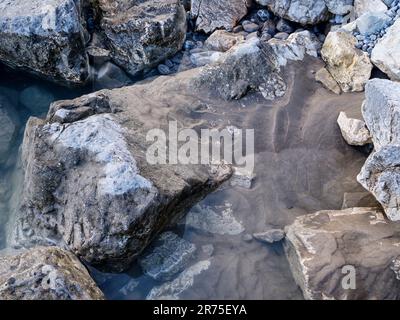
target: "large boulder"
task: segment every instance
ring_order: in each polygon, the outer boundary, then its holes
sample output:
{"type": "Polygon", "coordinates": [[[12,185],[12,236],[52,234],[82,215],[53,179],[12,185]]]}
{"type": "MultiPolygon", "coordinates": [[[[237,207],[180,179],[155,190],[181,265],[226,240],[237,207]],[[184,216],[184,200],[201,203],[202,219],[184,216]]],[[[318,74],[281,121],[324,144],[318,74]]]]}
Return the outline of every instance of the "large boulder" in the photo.
{"type": "Polygon", "coordinates": [[[164,228],[198,200],[216,188],[231,175],[231,169],[225,165],[173,164],[155,164],[148,159],[147,149],[155,143],[147,137],[150,130],[159,129],[167,133],[166,144],[169,140],[170,120],[177,120],[180,129],[209,126],[208,122],[194,121],[185,115],[198,112],[202,113],[204,106],[243,96],[249,89],[262,90],[268,85],[278,91],[270,81],[281,82],[278,66],[269,47],[254,40],[236,45],[213,65],[180,73],[172,77],[160,77],[152,81],[114,90],[104,90],[70,101],[62,101],[52,104],[45,120],[31,118],[27,125],[22,150],[23,167],[25,172],[23,196],[9,235],[10,244],[17,246],[31,246],[37,244],[56,244],[64,245],[86,261],[100,268],[123,271],[164,228]]]}
{"type": "Polygon", "coordinates": [[[328,34],[321,51],[321,55],[323,59],[327,64],[326,68],[339,85],[343,92],[363,91],[366,83],[370,78],[372,69],[373,67],[367,53],[355,47],[357,41],[355,37],[349,33],[342,31],[335,31],[328,34]]]}
{"type": "Polygon", "coordinates": [[[382,212],[373,208],[352,208],[340,211],[322,211],[297,218],[293,224],[286,228],[286,237],[284,245],[292,272],[306,299],[335,299],[342,300],[371,299],[400,299],[400,248],[398,244],[400,240],[400,224],[393,223],[386,220],[382,212]]]}
{"type": "Polygon", "coordinates": [[[192,0],[191,9],[191,16],[196,19],[196,30],[210,33],[217,29],[223,28],[229,30],[230,30],[248,13],[248,8],[251,4],[251,0],[192,0]]]}
{"type": "Polygon", "coordinates": [[[400,198],[400,126],[399,118],[400,112],[400,84],[389,80],[374,79],[369,81],[366,87],[366,99],[362,108],[362,112],[367,126],[370,131],[375,148],[375,152],[370,155],[357,178],[360,183],[376,197],[383,207],[389,219],[396,221],[400,221],[400,210],[399,206],[400,198]]]}
{"type": "Polygon", "coordinates": [[[326,21],[329,17],[329,13],[341,15],[347,14],[351,9],[354,0],[256,0],[256,2],[269,8],[274,14],[287,19],[304,25],[309,24],[317,24],[326,21]]]}
{"type": "Polygon", "coordinates": [[[154,67],[162,61],[172,56],[181,49],[185,39],[186,33],[186,12],[180,0],[121,0],[117,1],[111,0],[98,0],[98,6],[101,38],[109,51],[112,59],[129,73],[135,75],[146,68],[154,67]]]}
{"type": "Polygon", "coordinates": [[[385,73],[393,80],[400,81],[400,20],[397,20],[387,31],[383,38],[380,39],[372,51],[371,60],[375,66],[385,73]]]}
{"type": "Polygon", "coordinates": [[[55,247],[40,247],[20,253],[2,255],[0,259],[0,300],[99,300],[104,299],[104,295],[91,278],[87,270],[73,254],[55,247]]]}
{"type": "Polygon", "coordinates": [[[85,82],[88,76],[87,59],[84,48],[85,47],[84,32],[82,25],[80,1],[68,0],[15,0],[11,2],[7,0],[0,0],[0,60],[10,66],[27,70],[33,73],[51,80],[73,84],[81,84],[85,82]]]}

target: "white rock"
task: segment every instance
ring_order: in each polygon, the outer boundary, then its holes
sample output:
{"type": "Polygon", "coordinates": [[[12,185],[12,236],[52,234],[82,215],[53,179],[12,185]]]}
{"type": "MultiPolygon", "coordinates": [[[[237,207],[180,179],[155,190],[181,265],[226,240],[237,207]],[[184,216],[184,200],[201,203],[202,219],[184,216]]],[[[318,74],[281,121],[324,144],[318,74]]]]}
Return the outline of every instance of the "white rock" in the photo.
{"type": "Polygon", "coordinates": [[[365,122],[357,119],[348,118],[345,112],[340,112],[337,122],[340,128],[342,135],[346,142],[350,145],[358,146],[362,146],[372,142],[371,136],[369,131],[365,124],[365,122]]]}

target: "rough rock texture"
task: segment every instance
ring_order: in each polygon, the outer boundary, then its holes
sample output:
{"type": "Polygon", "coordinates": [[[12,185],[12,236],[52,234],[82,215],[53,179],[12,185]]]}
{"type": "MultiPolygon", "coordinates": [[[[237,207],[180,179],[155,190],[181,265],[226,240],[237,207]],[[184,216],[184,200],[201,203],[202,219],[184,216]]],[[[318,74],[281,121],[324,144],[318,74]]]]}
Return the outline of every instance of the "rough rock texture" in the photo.
{"type": "Polygon", "coordinates": [[[81,24],[81,12],[80,1],[68,0],[15,0],[11,2],[7,0],[0,0],[0,60],[10,66],[25,69],[42,77],[71,84],[81,84],[87,80],[87,58],[84,52],[84,41],[83,28],[81,24]]]}
{"type": "Polygon", "coordinates": [[[369,81],[366,87],[366,99],[362,108],[363,116],[367,126],[370,131],[375,148],[375,152],[370,155],[357,178],[360,183],[375,196],[377,200],[381,203],[389,219],[396,221],[400,221],[400,210],[399,206],[400,192],[400,148],[399,144],[400,136],[399,131],[400,93],[400,84],[389,80],[375,79],[369,81]]]}
{"type": "Polygon", "coordinates": [[[196,30],[210,33],[217,29],[223,28],[229,30],[236,26],[239,21],[247,14],[248,8],[251,4],[251,0],[192,0],[191,12],[191,16],[196,19],[196,30]]]}
{"type": "Polygon", "coordinates": [[[302,61],[307,54],[314,57],[318,57],[318,53],[321,48],[321,44],[314,34],[308,31],[299,31],[291,34],[286,40],[282,40],[274,38],[268,41],[268,43],[274,51],[280,65],[285,66],[289,60],[294,61],[302,61]]]}
{"type": "MultiPolygon", "coordinates": [[[[63,244],[86,261],[103,269],[124,270],[130,263],[168,223],[182,214],[186,208],[217,187],[231,175],[231,169],[225,166],[156,164],[152,165],[146,160],[146,153],[154,141],[147,141],[146,137],[150,129],[161,129],[168,134],[170,121],[176,119],[180,128],[190,128],[209,127],[210,123],[194,121],[184,115],[201,112],[205,105],[212,103],[241,96],[251,89],[259,89],[267,85],[268,80],[282,81],[276,63],[269,53],[268,48],[253,40],[238,45],[225,53],[223,58],[213,65],[180,73],[173,77],[160,77],[151,81],[111,91],[105,90],[70,101],[62,101],[52,104],[46,120],[31,118],[26,129],[22,153],[25,176],[23,196],[9,239],[11,244],[27,246],[34,244],[63,244]]],[[[278,88],[271,83],[271,88],[278,92],[278,88]]]]}
{"type": "Polygon", "coordinates": [[[1,256],[0,263],[0,300],[97,300],[104,299],[103,294],[91,278],[87,270],[74,255],[61,249],[54,247],[38,247],[19,254],[1,256]]]}
{"type": "Polygon", "coordinates": [[[330,32],[327,37],[321,51],[321,55],[323,59],[327,64],[326,68],[339,85],[344,92],[357,91],[363,91],[366,83],[369,80],[373,66],[370,61],[367,53],[360,50],[355,47],[357,41],[355,37],[348,33],[341,31],[337,31],[335,32],[330,32]]]}
{"type": "Polygon", "coordinates": [[[241,34],[235,33],[231,33],[224,30],[218,30],[214,32],[213,32],[211,36],[206,40],[205,45],[211,50],[220,51],[224,52],[228,50],[236,44],[244,40],[244,36],[241,34]]]}
{"type": "Polygon", "coordinates": [[[353,0],[256,0],[256,2],[267,7],[275,14],[286,19],[303,24],[315,24],[326,21],[329,16],[329,12],[336,14],[343,15],[349,12],[353,3],[353,0]]]}
{"type": "Polygon", "coordinates": [[[292,225],[286,228],[286,238],[284,244],[292,272],[306,299],[400,299],[399,259],[400,253],[400,224],[388,222],[380,211],[370,208],[352,208],[347,210],[337,211],[322,211],[297,218],[292,225]],[[345,277],[352,275],[351,271],[355,271],[355,289],[350,289],[342,284],[349,285],[349,280],[345,277]]]}
{"type": "Polygon", "coordinates": [[[388,30],[384,37],[380,39],[372,51],[371,60],[375,66],[377,66],[380,70],[384,72],[393,80],[400,81],[400,20],[397,20],[388,30]]]}
{"type": "Polygon", "coordinates": [[[112,0],[99,0],[100,18],[100,24],[101,32],[104,36],[104,41],[111,56],[114,61],[128,72],[133,75],[146,68],[154,67],[157,64],[173,55],[181,49],[185,39],[186,29],[186,15],[184,7],[179,0],[120,0],[116,1],[112,0]]]}
{"type": "Polygon", "coordinates": [[[388,9],[386,5],[383,1],[379,0],[354,0],[354,5],[356,17],[359,17],[366,13],[369,13],[384,12],[388,9]]]}
{"type": "Polygon", "coordinates": [[[9,152],[16,135],[19,124],[18,116],[15,110],[15,107],[6,96],[0,94],[0,164],[5,162],[9,156],[9,152]]]}
{"type": "Polygon", "coordinates": [[[337,94],[341,94],[341,89],[339,85],[326,68],[321,68],[317,73],[316,71],[315,80],[319,82],[327,89],[337,94]]]}
{"type": "Polygon", "coordinates": [[[253,234],[253,237],[257,240],[262,242],[271,244],[282,240],[285,238],[285,234],[284,230],[278,229],[272,229],[261,233],[257,233],[253,234]]]}
{"type": "Polygon", "coordinates": [[[370,133],[365,124],[365,122],[357,119],[348,118],[345,112],[340,112],[337,122],[340,128],[342,135],[346,142],[350,145],[358,146],[362,146],[372,142],[370,133]]]}

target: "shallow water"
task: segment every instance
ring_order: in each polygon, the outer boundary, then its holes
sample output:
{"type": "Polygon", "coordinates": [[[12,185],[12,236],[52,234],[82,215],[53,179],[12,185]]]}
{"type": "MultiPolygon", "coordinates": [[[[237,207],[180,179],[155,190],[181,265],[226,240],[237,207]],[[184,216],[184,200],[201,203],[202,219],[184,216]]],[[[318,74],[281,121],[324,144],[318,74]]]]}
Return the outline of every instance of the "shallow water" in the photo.
{"type": "MultiPolygon", "coordinates": [[[[301,299],[302,295],[291,276],[281,243],[268,245],[249,239],[249,235],[275,227],[282,227],[291,223],[296,216],[324,209],[340,209],[344,192],[362,191],[355,178],[365,159],[365,155],[360,151],[345,145],[335,121],[340,111],[345,110],[351,115],[358,116],[363,94],[349,94],[338,96],[329,93],[315,82],[312,70],[318,70],[319,62],[311,59],[301,64],[296,64],[288,68],[289,89],[285,97],[273,102],[267,102],[257,94],[251,94],[239,101],[228,106],[218,106],[201,115],[206,119],[219,122],[221,126],[231,125],[244,129],[255,129],[256,143],[255,177],[251,190],[232,185],[228,182],[193,208],[190,214],[203,217],[204,225],[208,221],[214,225],[206,230],[191,220],[187,225],[185,218],[170,230],[196,246],[197,250],[186,266],[186,270],[166,281],[157,281],[144,274],[137,263],[128,273],[115,275],[103,274],[93,271],[96,281],[109,299],[138,299],[162,297],[185,299],[301,299]]],[[[24,125],[30,115],[44,116],[49,101],[74,98],[90,91],[95,87],[80,89],[69,89],[0,69],[0,94],[12,96],[21,124],[18,137],[8,163],[1,168],[2,178],[5,182],[15,167],[18,148],[21,142],[24,125]],[[21,93],[32,85],[36,88],[38,105],[34,112],[22,104],[21,93]]],[[[7,210],[6,205],[0,215],[3,226],[7,210]]]]}

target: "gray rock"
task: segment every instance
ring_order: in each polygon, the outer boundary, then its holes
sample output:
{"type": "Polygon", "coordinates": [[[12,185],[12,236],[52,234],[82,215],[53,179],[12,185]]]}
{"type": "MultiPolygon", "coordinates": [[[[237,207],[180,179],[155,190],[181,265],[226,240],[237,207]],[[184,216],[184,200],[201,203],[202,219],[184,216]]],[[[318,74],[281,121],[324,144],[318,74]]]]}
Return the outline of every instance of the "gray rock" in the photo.
{"type": "Polygon", "coordinates": [[[0,60],[12,67],[25,69],[33,73],[51,80],[73,84],[81,84],[85,82],[88,76],[88,63],[84,48],[85,44],[84,35],[81,19],[81,10],[80,1],[68,0],[34,0],[30,1],[18,0],[0,0],[0,60]]]}
{"type": "Polygon", "coordinates": [[[380,211],[372,208],[352,208],[341,211],[322,211],[297,218],[293,224],[286,228],[286,238],[284,244],[292,272],[306,299],[368,300],[379,300],[384,299],[395,300],[399,299],[400,283],[396,273],[400,251],[399,243],[400,225],[396,223],[388,222],[380,211]],[[355,288],[348,278],[355,275],[355,288]],[[351,285],[351,287],[342,286],[344,285],[351,285]]]}
{"type": "Polygon", "coordinates": [[[39,247],[17,254],[1,256],[0,263],[0,300],[100,300],[104,299],[104,295],[91,278],[87,270],[73,254],[55,247],[39,247]]]}
{"type": "Polygon", "coordinates": [[[374,13],[383,12],[387,11],[388,8],[385,3],[381,0],[354,0],[354,5],[356,17],[361,17],[363,14],[368,13],[374,13]]]}
{"type": "Polygon", "coordinates": [[[196,246],[193,244],[183,239],[171,232],[165,232],[159,236],[139,259],[139,263],[144,273],[156,280],[163,281],[167,281],[172,280],[175,275],[180,272],[183,271],[192,258],[196,250],[196,246]]]}
{"type": "Polygon", "coordinates": [[[384,37],[379,40],[373,50],[372,49],[371,60],[375,66],[385,73],[393,80],[400,81],[400,55],[398,54],[400,49],[400,20],[398,19],[388,30],[384,37]]]}
{"type": "Polygon", "coordinates": [[[251,2],[248,0],[192,0],[191,16],[196,19],[196,27],[197,31],[203,31],[207,33],[210,33],[217,29],[223,28],[229,30],[233,29],[242,18],[246,15],[251,2]]]}
{"type": "Polygon", "coordinates": [[[100,12],[101,20],[100,24],[101,32],[104,36],[104,43],[109,51],[113,61],[132,75],[136,75],[140,71],[146,68],[155,67],[161,62],[177,53],[182,47],[185,39],[186,31],[186,16],[184,7],[179,0],[162,0],[164,1],[150,0],[141,1],[119,0],[117,3],[112,0],[98,0],[98,8],[100,12]]]}
{"type": "Polygon", "coordinates": [[[337,122],[341,131],[342,135],[345,140],[349,145],[358,146],[362,146],[371,143],[372,141],[370,133],[366,126],[364,121],[356,119],[348,118],[345,112],[340,112],[337,122]]]}
{"type": "Polygon", "coordinates": [[[285,238],[285,234],[284,230],[278,229],[273,229],[260,233],[254,233],[253,236],[256,240],[266,243],[270,244],[281,241],[282,240],[285,238]]]}
{"type": "Polygon", "coordinates": [[[357,28],[360,34],[365,36],[368,35],[373,34],[382,29],[389,23],[391,19],[389,16],[382,12],[375,12],[373,13],[369,12],[364,14],[356,20],[356,22],[357,28]]]}
{"type": "Polygon", "coordinates": [[[399,123],[398,119],[400,110],[400,84],[388,80],[374,79],[369,81],[366,87],[366,99],[362,108],[363,116],[367,126],[370,131],[375,148],[375,152],[370,155],[357,178],[360,183],[376,197],[383,207],[389,219],[396,221],[400,221],[400,209],[398,204],[400,197],[400,170],[399,123]]]}
{"type": "Polygon", "coordinates": [[[359,207],[375,207],[379,209],[380,205],[371,193],[370,193],[366,191],[364,192],[356,192],[344,193],[342,207],[342,209],[345,209],[359,207]]]}
{"type": "Polygon", "coordinates": [[[341,93],[341,89],[339,85],[326,68],[321,68],[320,70],[316,72],[315,77],[316,81],[320,82],[324,87],[333,92],[336,94],[340,94],[341,93]]]}

